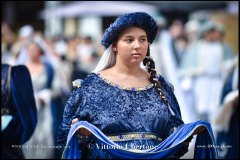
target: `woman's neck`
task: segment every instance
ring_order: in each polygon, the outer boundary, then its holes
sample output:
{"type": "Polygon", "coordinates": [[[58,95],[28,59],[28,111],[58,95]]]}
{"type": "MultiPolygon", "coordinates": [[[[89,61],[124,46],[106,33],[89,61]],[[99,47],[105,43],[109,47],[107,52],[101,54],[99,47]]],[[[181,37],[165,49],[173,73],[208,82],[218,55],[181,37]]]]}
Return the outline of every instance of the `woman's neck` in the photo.
{"type": "Polygon", "coordinates": [[[139,65],[134,66],[130,66],[122,65],[115,64],[112,68],[112,71],[121,75],[131,76],[129,75],[134,76],[134,75],[138,76],[143,73],[143,71],[140,67],[139,65]]]}
{"type": "Polygon", "coordinates": [[[43,63],[39,60],[38,59],[36,60],[29,59],[27,63],[33,65],[38,65],[43,63]]]}
{"type": "Polygon", "coordinates": [[[112,82],[121,86],[130,87],[141,87],[141,88],[146,86],[150,84],[149,78],[150,76],[148,72],[143,69],[138,65],[139,66],[132,66],[120,65],[116,63],[114,66],[103,71],[100,72],[101,76],[112,82]]]}

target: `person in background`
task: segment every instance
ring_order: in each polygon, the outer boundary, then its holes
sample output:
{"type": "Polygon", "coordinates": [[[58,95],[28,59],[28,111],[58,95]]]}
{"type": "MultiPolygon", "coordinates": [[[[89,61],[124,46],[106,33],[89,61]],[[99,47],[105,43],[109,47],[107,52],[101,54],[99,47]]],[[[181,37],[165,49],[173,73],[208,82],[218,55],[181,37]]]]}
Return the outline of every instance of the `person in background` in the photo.
{"type": "Polygon", "coordinates": [[[214,129],[216,136],[217,145],[222,147],[220,148],[219,149],[219,158],[226,159],[236,159],[240,156],[238,151],[239,147],[239,84],[238,61],[238,57],[235,57],[235,58],[234,62],[229,70],[229,71],[224,83],[221,95],[221,98],[219,110],[216,118],[214,122],[214,129]]]}
{"type": "Polygon", "coordinates": [[[21,65],[15,66],[11,66],[7,64],[2,64],[2,80],[1,87],[2,85],[1,100],[2,98],[1,105],[1,159],[21,159],[25,158],[22,149],[24,147],[23,144],[30,139],[35,129],[37,122],[37,112],[34,95],[32,83],[29,71],[25,66],[21,65]]]}
{"type": "Polygon", "coordinates": [[[78,62],[78,66],[79,70],[83,71],[84,72],[90,73],[96,66],[98,61],[98,55],[97,55],[94,43],[92,37],[88,36],[84,36],[86,37],[83,37],[81,43],[77,45],[78,62]]]}
{"type": "Polygon", "coordinates": [[[26,65],[29,69],[33,85],[34,94],[36,101],[37,110],[38,118],[38,123],[35,131],[33,135],[30,140],[26,142],[26,145],[31,145],[36,147],[32,148],[24,148],[24,153],[27,158],[54,158],[54,149],[52,146],[54,145],[53,132],[52,128],[53,124],[53,119],[51,109],[51,100],[52,84],[54,76],[54,72],[53,68],[50,63],[43,61],[40,57],[44,56],[44,52],[40,45],[34,41],[28,44],[27,49],[28,58],[26,62],[26,65]]]}
{"type": "Polygon", "coordinates": [[[216,113],[218,104],[219,106],[221,90],[223,83],[223,79],[225,74],[226,68],[225,64],[226,60],[224,57],[224,48],[222,43],[216,38],[216,34],[217,26],[215,22],[211,21],[206,21],[201,27],[199,31],[199,38],[194,45],[196,47],[187,50],[185,54],[186,57],[183,60],[181,66],[180,77],[184,78],[188,78],[191,80],[192,86],[191,84],[192,89],[194,105],[198,115],[196,116],[199,118],[207,121],[212,122],[216,113]]]}

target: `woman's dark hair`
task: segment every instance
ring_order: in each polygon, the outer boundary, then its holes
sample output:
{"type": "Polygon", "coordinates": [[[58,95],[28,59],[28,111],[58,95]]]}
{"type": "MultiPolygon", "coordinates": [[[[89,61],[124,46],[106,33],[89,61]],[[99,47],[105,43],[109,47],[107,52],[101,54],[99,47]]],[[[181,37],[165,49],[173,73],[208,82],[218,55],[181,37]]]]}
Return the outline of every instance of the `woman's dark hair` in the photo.
{"type": "Polygon", "coordinates": [[[149,71],[150,76],[149,81],[153,83],[157,90],[157,92],[160,96],[163,101],[167,104],[168,104],[168,102],[162,90],[161,89],[162,86],[157,77],[157,74],[155,68],[155,63],[151,57],[150,56],[150,46],[148,46],[148,50],[146,56],[143,60],[143,64],[147,69],[148,73],[149,71]]]}

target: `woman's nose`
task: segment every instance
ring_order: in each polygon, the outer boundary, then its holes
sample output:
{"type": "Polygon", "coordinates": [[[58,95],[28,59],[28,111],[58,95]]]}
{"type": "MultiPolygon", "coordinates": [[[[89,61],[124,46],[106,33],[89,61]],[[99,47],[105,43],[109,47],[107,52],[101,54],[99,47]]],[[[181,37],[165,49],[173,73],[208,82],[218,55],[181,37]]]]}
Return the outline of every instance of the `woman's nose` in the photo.
{"type": "Polygon", "coordinates": [[[134,44],[134,48],[139,48],[140,46],[140,42],[137,40],[135,40],[134,44]]]}

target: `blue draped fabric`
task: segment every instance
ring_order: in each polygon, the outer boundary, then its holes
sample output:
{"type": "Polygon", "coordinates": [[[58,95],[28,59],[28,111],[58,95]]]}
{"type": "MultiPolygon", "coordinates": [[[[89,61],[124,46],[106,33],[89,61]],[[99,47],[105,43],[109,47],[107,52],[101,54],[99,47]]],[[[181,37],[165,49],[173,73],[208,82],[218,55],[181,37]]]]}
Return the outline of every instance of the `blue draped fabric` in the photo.
{"type": "Polygon", "coordinates": [[[1,158],[6,159],[15,159],[24,158],[23,151],[22,153],[22,148],[18,148],[17,146],[13,147],[12,145],[20,145],[26,143],[32,135],[36,126],[37,122],[37,112],[35,102],[30,74],[28,70],[25,66],[21,65],[12,67],[6,64],[2,64],[2,91],[1,95],[2,99],[1,107],[11,111],[6,114],[2,114],[1,116],[11,116],[12,119],[5,129],[1,131],[1,158]]]}
{"type": "MultiPolygon", "coordinates": [[[[37,119],[36,108],[31,79],[28,69],[24,66],[22,65],[18,65],[20,66],[13,66],[12,69],[10,77],[10,99],[11,99],[7,105],[6,103],[6,107],[11,108],[12,108],[13,111],[12,116],[13,114],[13,119],[9,124],[7,128],[2,132],[2,137],[8,137],[6,138],[2,138],[2,142],[5,144],[22,144],[28,140],[31,136],[35,128],[37,123],[37,119]]],[[[2,70],[9,67],[9,65],[2,64],[2,70]]],[[[1,75],[4,75],[3,71],[1,75]]],[[[9,94],[7,93],[1,93],[4,94],[9,94]]],[[[4,97],[3,94],[2,97],[4,97]]],[[[4,99],[1,100],[4,101],[4,99]]]]}
{"type": "MultiPolygon", "coordinates": [[[[75,89],[71,94],[65,107],[63,117],[63,121],[59,129],[58,140],[59,145],[63,147],[66,145],[67,138],[70,128],[72,120],[77,117],[81,121],[87,121],[100,129],[105,134],[118,134],[130,132],[147,132],[157,135],[164,140],[177,128],[184,124],[181,117],[180,107],[179,106],[170,84],[161,76],[157,77],[162,86],[162,90],[170,104],[170,106],[175,115],[172,115],[169,108],[160,98],[159,94],[157,94],[155,87],[151,87],[141,90],[126,90],[110,84],[98,74],[91,73],[83,80],[80,87],[75,89]]],[[[141,140],[134,141],[118,142],[119,145],[142,145],[155,146],[160,143],[151,139],[141,140]]],[[[96,152],[92,150],[89,152],[83,147],[84,157],[91,158],[111,158],[104,151],[96,152]]],[[[188,144],[183,142],[181,149],[176,152],[174,156],[179,157],[183,156],[188,150],[188,144]]]]}
{"type": "MultiPolygon", "coordinates": [[[[193,134],[194,130],[201,126],[205,127],[207,129],[199,135],[197,135],[197,139],[195,145],[195,149],[194,158],[199,159],[207,158],[212,159],[217,158],[217,150],[212,130],[211,125],[207,122],[203,121],[199,121],[183,125],[180,127],[166,139],[162,142],[156,146],[150,149],[146,150],[140,150],[136,151],[125,149],[109,139],[109,138],[96,127],[86,121],[80,121],[72,126],[68,135],[66,148],[63,153],[63,158],[76,159],[81,158],[81,153],[78,142],[77,135],[76,131],[81,128],[84,128],[90,131],[96,138],[98,146],[108,146],[108,149],[105,148],[108,153],[114,158],[141,159],[152,159],[169,158],[182,147],[182,143],[193,134]]],[[[91,146],[95,144],[88,144],[86,145],[91,146]]],[[[102,147],[97,149],[103,149],[102,147]]]]}
{"type": "MultiPolygon", "coordinates": [[[[64,96],[62,95],[58,95],[58,96],[51,99],[51,111],[53,119],[53,125],[52,130],[53,128],[54,145],[57,145],[57,135],[59,127],[62,121],[62,116],[64,108],[64,103],[61,96],[64,96]]],[[[55,72],[53,67],[49,62],[45,61],[43,62],[47,76],[46,88],[51,89],[53,84],[53,80],[56,73],[55,72]]],[[[61,150],[60,152],[56,147],[55,152],[55,158],[60,158],[61,154],[61,150]]]]}
{"type": "Polygon", "coordinates": [[[233,76],[234,74],[233,75],[234,71],[234,67],[229,73],[227,77],[224,85],[222,91],[221,95],[220,104],[223,104],[224,99],[229,92],[232,91],[233,76]]]}
{"type": "Polygon", "coordinates": [[[231,117],[228,122],[223,122],[225,123],[229,125],[229,126],[228,130],[223,129],[216,132],[217,137],[216,141],[218,146],[224,146],[220,148],[219,149],[219,158],[224,159],[237,159],[239,156],[239,109],[239,105],[236,103],[234,103],[234,100],[231,100],[231,105],[229,100],[228,99],[225,103],[224,100],[226,100],[226,97],[233,93],[233,92],[238,90],[238,83],[235,80],[236,77],[234,77],[235,72],[237,72],[237,64],[234,64],[231,69],[230,69],[225,81],[222,91],[221,96],[221,102],[220,100],[221,107],[229,107],[230,104],[233,111],[232,112],[231,117]],[[234,85],[234,81],[235,82],[237,83],[237,86],[234,85]],[[226,146],[231,146],[230,148],[226,146]]]}
{"type": "Polygon", "coordinates": [[[43,62],[45,69],[47,73],[47,81],[46,88],[51,88],[52,86],[52,84],[54,76],[54,71],[53,67],[50,63],[46,62],[43,62]]]}

